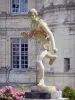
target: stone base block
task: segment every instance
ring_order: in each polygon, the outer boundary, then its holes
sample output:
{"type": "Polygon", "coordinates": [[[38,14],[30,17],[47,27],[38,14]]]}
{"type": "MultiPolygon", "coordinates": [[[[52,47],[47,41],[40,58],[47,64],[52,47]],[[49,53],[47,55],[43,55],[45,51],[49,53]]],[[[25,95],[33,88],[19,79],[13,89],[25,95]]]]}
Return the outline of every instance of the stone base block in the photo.
{"type": "Polygon", "coordinates": [[[56,92],[51,92],[51,99],[55,99],[58,98],[56,99],[62,98],[62,91],[54,91],[56,92]]]}
{"type": "Polygon", "coordinates": [[[25,92],[25,98],[28,99],[26,98],[35,99],[51,99],[51,93],[38,92],[25,92]]]}

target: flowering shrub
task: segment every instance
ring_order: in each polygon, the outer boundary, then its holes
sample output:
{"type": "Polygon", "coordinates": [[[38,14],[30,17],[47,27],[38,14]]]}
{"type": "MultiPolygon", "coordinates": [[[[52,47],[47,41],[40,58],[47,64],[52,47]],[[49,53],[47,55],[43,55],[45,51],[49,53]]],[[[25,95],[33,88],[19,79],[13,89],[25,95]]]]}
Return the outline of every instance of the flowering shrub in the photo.
{"type": "Polygon", "coordinates": [[[75,100],[75,89],[71,87],[67,86],[63,89],[62,94],[63,92],[63,97],[68,98],[70,100],[75,100]]]}
{"type": "Polygon", "coordinates": [[[7,86],[6,85],[5,90],[0,89],[0,100],[22,100],[24,96],[25,92],[26,91],[20,92],[22,91],[14,91],[12,88],[12,86],[7,86]]]}

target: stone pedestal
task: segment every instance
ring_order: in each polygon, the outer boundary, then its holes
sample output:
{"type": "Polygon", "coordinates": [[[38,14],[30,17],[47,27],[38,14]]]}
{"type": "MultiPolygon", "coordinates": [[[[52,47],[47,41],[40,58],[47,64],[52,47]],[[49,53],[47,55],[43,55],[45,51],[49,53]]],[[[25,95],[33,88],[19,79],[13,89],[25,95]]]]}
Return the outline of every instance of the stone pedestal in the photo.
{"type": "Polygon", "coordinates": [[[32,87],[31,88],[31,92],[26,92],[25,95],[25,99],[30,100],[30,99],[33,100],[39,99],[37,100],[41,99],[44,100],[42,99],[48,100],[46,99],[53,100],[68,100],[66,98],[62,98],[62,91],[57,91],[55,86],[43,86],[45,87],[39,86],[34,86],[32,87]]]}

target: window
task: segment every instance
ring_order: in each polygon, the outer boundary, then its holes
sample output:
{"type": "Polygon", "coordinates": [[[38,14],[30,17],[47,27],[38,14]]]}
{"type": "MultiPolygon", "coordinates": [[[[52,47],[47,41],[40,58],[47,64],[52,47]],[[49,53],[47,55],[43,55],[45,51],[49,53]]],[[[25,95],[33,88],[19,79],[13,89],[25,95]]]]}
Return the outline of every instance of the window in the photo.
{"type": "Polygon", "coordinates": [[[11,0],[11,13],[14,14],[27,14],[28,10],[28,0],[11,0]]]}
{"type": "Polygon", "coordinates": [[[64,58],[64,62],[65,72],[68,72],[70,69],[70,58],[64,58]]]}
{"type": "Polygon", "coordinates": [[[11,50],[12,54],[11,59],[12,68],[14,69],[23,70],[28,68],[28,40],[17,38],[13,39],[11,39],[11,50]]]}

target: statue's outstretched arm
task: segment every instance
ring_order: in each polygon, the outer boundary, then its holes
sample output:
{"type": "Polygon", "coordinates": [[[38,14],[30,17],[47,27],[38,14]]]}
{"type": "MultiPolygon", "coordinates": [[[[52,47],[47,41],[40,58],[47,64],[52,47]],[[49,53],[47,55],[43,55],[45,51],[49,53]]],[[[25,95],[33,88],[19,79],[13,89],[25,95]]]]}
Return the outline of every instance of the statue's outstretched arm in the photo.
{"type": "Polygon", "coordinates": [[[40,25],[43,30],[48,34],[52,45],[52,48],[54,52],[55,54],[58,50],[55,45],[55,42],[53,34],[50,30],[48,26],[44,21],[40,21],[40,25]]]}
{"type": "Polygon", "coordinates": [[[21,32],[21,34],[24,38],[28,39],[32,38],[33,34],[31,33],[32,34],[28,34],[25,32],[21,32]]]}

